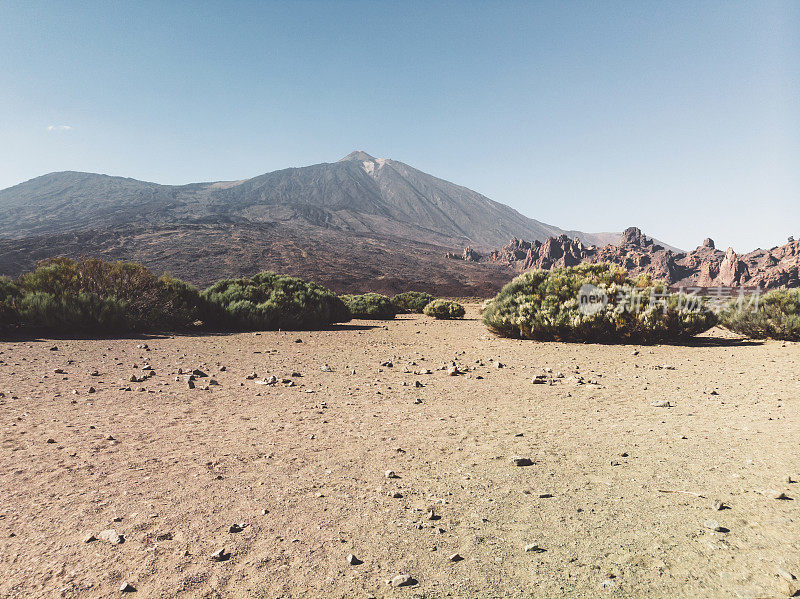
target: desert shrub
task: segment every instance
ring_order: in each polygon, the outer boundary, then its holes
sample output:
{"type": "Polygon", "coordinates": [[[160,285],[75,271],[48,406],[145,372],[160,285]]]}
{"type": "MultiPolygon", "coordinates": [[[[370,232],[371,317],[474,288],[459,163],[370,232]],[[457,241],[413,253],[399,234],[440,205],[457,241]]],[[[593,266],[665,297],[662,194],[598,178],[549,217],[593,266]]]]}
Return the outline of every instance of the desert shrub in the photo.
{"type": "Polygon", "coordinates": [[[721,314],[721,324],[732,331],[754,338],[768,338],[785,340],[800,341],[800,289],[790,290],[773,290],[758,298],[744,302],[737,300],[731,302],[721,314]]]}
{"type": "Polygon", "coordinates": [[[643,278],[632,280],[624,269],[610,264],[582,264],[575,267],[528,271],[517,277],[504,287],[495,298],[488,303],[483,316],[484,324],[496,334],[507,337],[542,340],[587,341],[606,343],[628,341],[646,343],[686,339],[707,330],[716,324],[716,315],[699,299],[677,294],[670,294],[665,284],[643,278]],[[607,303],[597,305],[595,311],[580,309],[579,293],[584,284],[593,286],[607,299],[607,303]]]}
{"type": "Polygon", "coordinates": [[[18,309],[17,307],[20,295],[17,287],[12,280],[6,277],[0,277],[0,329],[17,325],[19,322],[18,309]]]}
{"type": "Polygon", "coordinates": [[[391,300],[397,309],[398,313],[422,313],[426,305],[435,299],[434,295],[424,292],[410,291],[395,295],[391,300]]]}
{"type": "Polygon", "coordinates": [[[67,332],[77,330],[117,331],[174,330],[189,326],[200,317],[203,312],[199,292],[192,286],[167,276],[158,278],[140,264],[124,262],[111,263],[96,259],[83,259],[76,261],[66,258],[56,258],[40,262],[35,270],[20,277],[16,284],[19,294],[16,311],[20,324],[67,332]]]}
{"type": "Polygon", "coordinates": [[[228,328],[271,330],[280,329],[307,329],[323,327],[336,322],[345,322],[351,319],[350,311],[335,293],[315,283],[308,283],[296,278],[267,272],[262,272],[250,278],[230,279],[219,281],[201,293],[205,304],[204,320],[213,326],[228,328]]]}
{"type": "Polygon", "coordinates": [[[388,297],[375,293],[368,293],[359,295],[343,295],[341,298],[352,314],[354,318],[367,319],[389,320],[394,318],[398,312],[397,308],[388,297]]]}
{"type": "Polygon", "coordinates": [[[423,311],[425,315],[433,317],[437,319],[457,319],[462,318],[465,314],[465,310],[463,306],[456,302],[444,299],[435,299],[426,305],[423,311]]]}

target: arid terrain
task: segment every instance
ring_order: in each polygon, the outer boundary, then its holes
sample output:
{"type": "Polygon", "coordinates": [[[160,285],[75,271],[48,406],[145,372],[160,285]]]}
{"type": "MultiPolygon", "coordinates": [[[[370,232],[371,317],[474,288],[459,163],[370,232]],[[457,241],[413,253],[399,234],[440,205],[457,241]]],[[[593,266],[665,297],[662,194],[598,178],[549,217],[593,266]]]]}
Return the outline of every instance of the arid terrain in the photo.
{"type": "Polygon", "coordinates": [[[389,322],[354,321],[325,331],[107,339],[14,339],[0,342],[0,598],[117,597],[124,582],[141,597],[786,597],[800,574],[800,483],[800,358],[799,343],[744,341],[716,328],[691,345],[641,347],[529,342],[496,338],[486,331],[473,304],[465,321],[439,322],[417,314],[389,322]],[[412,584],[396,588],[385,582],[404,573],[412,584]],[[445,367],[453,360],[463,372],[451,377],[445,367]],[[183,373],[200,370],[191,386],[183,373]]]}

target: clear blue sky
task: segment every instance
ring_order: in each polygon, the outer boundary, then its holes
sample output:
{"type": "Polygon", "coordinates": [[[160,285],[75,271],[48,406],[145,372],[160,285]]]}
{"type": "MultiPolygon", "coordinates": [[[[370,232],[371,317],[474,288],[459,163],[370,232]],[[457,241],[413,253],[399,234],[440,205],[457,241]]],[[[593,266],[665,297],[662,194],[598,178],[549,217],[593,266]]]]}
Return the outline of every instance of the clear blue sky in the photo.
{"type": "Polygon", "coordinates": [[[170,183],[246,178],[284,167],[334,161],[356,148],[401,161],[476,190],[543,222],[588,231],[609,231],[636,224],[652,235],[689,250],[708,235],[741,251],[783,243],[789,234],[800,236],[800,2],[437,2],[29,2],[0,2],[0,189],[54,170],[84,170],[170,183]]]}

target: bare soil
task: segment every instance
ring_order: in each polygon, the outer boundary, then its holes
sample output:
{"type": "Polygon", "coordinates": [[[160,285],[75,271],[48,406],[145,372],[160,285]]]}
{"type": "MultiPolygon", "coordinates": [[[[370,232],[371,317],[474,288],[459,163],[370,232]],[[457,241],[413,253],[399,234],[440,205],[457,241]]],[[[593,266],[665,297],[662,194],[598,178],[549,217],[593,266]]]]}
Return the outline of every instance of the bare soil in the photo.
{"type": "Polygon", "coordinates": [[[41,339],[0,342],[0,598],[119,596],[125,580],[143,597],[787,597],[800,573],[800,485],[788,481],[800,479],[800,344],[744,341],[714,329],[694,345],[641,347],[529,342],[494,338],[477,319],[477,306],[470,306],[467,321],[440,322],[414,314],[389,323],[358,321],[326,331],[87,340],[41,339]],[[125,538],[122,544],[84,540],[109,528],[125,538]],[[393,589],[385,580],[408,573],[417,584],[393,589]],[[204,370],[191,390],[177,371],[204,370]],[[439,369],[452,360],[465,372],[454,377],[439,369]],[[131,375],[144,376],[147,363],[156,373],[142,382],[130,382],[131,375]],[[295,383],[259,384],[272,375],[295,383]],[[214,562],[212,554],[223,547],[229,558],[214,562]],[[515,466],[514,456],[531,459],[531,466],[515,466]],[[364,563],[348,564],[349,553],[364,563]]]}

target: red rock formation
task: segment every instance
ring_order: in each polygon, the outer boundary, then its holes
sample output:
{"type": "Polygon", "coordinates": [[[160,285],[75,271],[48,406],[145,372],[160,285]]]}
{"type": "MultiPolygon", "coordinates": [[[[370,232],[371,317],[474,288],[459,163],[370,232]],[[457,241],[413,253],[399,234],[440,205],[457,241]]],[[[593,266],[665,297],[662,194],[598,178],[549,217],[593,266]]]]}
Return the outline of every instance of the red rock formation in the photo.
{"type": "Polygon", "coordinates": [[[482,258],[469,248],[460,256],[451,253],[447,256],[470,261],[480,261],[504,264],[521,271],[538,268],[547,269],[574,265],[584,262],[610,262],[624,267],[633,275],[644,273],[673,285],[713,287],[759,286],[763,289],[800,286],[800,242],[790,238],[787,244],[770,250],[757,250],[740,256],[730,248],[725,252],[716,249],[714,241],[708,238],[696,249],[688,253],[675,253],[656,244],[637,228],[631,227],[622,234],[618,245],[607,245],[600,248],[583,244],[578,238],[571,239],[564,235],[549,238],[543,243],[537,241],[529,242],[514,238],[505,246],[482,258]]]}

